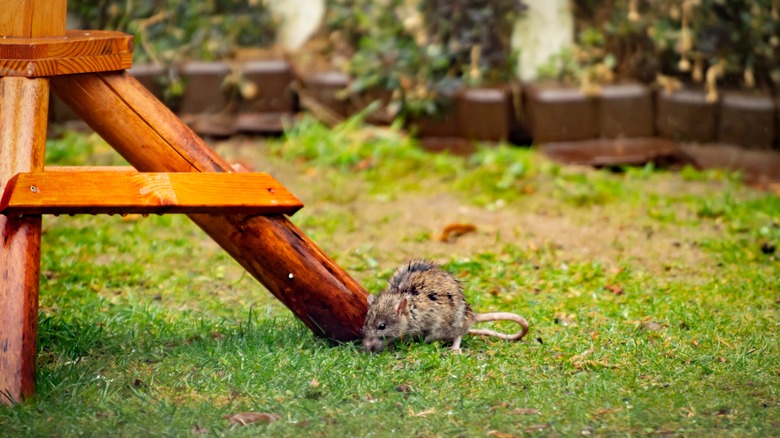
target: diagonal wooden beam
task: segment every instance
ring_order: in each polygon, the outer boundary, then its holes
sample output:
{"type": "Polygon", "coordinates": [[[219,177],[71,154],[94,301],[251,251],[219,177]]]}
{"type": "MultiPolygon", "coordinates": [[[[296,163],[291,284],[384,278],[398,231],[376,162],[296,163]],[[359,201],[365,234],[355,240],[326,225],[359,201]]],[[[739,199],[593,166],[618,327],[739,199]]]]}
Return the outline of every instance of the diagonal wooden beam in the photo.
{"type": "MultiPolygon", "coordinates": [[[[312,330],[316,335],[340,341],[351,341],[359,338],[367,308],[367,292],[283,215],[262,216],[190,214],[190,218],[205,231],[312,330]]],[[[231,167],[127,72],[110,72],[52,77],[53,91],[132,165],[142,172],[230,172],[231,167]]]]}

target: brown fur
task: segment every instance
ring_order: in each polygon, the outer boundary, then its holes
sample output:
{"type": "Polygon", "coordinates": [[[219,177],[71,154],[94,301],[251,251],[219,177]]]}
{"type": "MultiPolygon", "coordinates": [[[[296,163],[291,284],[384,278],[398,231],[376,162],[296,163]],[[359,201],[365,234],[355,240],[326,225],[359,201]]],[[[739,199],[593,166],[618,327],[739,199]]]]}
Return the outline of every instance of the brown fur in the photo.
{"type": "Polygon", "coordinates": [[[460,284],[454,276],[431,261],[423,260],[414,260],[398,268],[390,280],[387,289],[377,296],[369,296],[369,308],[363,330],[363,345],[366,350],[372,352],[380,352],[397,339],[423,339],[427,344],[437,340],[452,341],[454,350],[458,350],[462,336],[468,333],[497,336],[511,340],[521,339],[527,331],[527,322],[517,315],[504,313],[475,314],[466,301],[460,284]],[[469,330],[475,322],[498,320],[499,319],[513,320],[523,326],[523,332],[513,335],[507,335],[487,330],[469,330]]]}

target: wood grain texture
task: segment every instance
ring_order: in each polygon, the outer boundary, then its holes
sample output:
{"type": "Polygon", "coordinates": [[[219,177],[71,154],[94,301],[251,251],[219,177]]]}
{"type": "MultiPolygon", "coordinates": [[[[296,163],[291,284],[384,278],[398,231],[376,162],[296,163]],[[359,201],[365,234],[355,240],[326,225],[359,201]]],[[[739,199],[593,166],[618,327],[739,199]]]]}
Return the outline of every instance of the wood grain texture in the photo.
{"type": "Polygon", "coordinates": [[[51,36],[59,36],[65,33],[67,7],[67,0],[0,0],[0,36],[32,37],[51,36]]]}
{"type": "MultiPolygon", "coordinates": [[[[190,214],[190,218],[213,238],[251,274],[262,283],[317,335],[340,341],[351,341],[359,338],[367,308],[366,291],[283,215],[263,216],[190,214]]],[[[231,166],[220,157],[126,71],[56,77],[52,79],[54,92],[128,161],[140,171],[173,172],[231,172],[231,166]]]]}
{"type": "Polygon", "coordinates": [[[90,72],[111,71],[129,69],[132,65],[133,36],[119,32],[107,31],[68,31],[64,36],[39,38],[0,38],[0,76],[40,77],[90,72]]]}
{"type": "MultiPolygon", "coordinates": [[[[0,403],[11,404],[33,395],[36,352],[40,254],[41,217],[33,215],[12,219],[0,215],[0,403]]],[[[0,78],[0,191],[4,188],[11,176],[22,171],[38,171],[42,169],[45,149],[50,80],[13,77],[0,78]]],[[[67,0],[0,0],[0,37],[44,37],[65,35],[67,0]]]]}
{"type": "MultiPolygon", "coordinates": [[[[0,216],[0,319],[0,403],[14,403],[32,395],[34,391],[34,368],[36,351],[41,216],[26,216],[22,218],[11,218],[0,216]]],[[[0,82],[0,190],[4,190],[11,176],[22,171],[41,170],[43,166],[49,91],[48,79],[2,78],[0,82]]]]}
{"type": "Polygon", "coordinates": [[[264,173],[153,173],[98,171],[81,171],[77,172],[38,172],[17,174],[10,180],[0,201],[0,213],[10,216],[28,214],[122,214],[129,213],[152,214],[177,213],[236,214],[293,214],[304,205],[271,176],[264,173]]]}

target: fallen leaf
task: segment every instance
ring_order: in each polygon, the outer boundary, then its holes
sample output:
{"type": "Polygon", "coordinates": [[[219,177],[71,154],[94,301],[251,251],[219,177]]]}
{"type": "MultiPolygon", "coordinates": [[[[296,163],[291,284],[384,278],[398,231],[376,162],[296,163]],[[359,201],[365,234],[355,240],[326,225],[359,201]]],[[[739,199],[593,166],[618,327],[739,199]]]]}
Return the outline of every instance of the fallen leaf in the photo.
{"type": "Polygon", "coordinates": [[[536,409],[530,408],[517,408],[512,411],[513,414],[518,415],[534,415],[540,413],[540,411],[536,409]]]}
{"type": "Polygon", "coordinates": [[[355,167],[356,170],[366,170],[371,168],[375,166],[373,160],[367,158],[360,161],[355,167]]]}
{"type": "Polygon", "coordinates": [[[314,388],[317,388],[320,384],[320,382],[315,378],[313,378],[309,383],[310,386],[314,388]]]}
{"type": "Polygon", "coordinates": [[[222,417],[227,419],[231,425],[246,425],[254,423],[273,423],[281,418],[278,414],[250,412],[243,412],[230,415],[225,415],[222,417]]]}
{"type": "Polygon", "coordinates": [[[466,234],[478,231],[475,225],[471,224],[453,223],[446,226],[438,238],[439,241],[452,243],[459,237],[466,234]]]}
{"type": "Polygon", "coordinates": [[[623,295],[624,291],[621,287],[617,285],[608,284],[603,287],[608,290],[614,294],[618,296],[623,295]]]}
{"type": "Polygon", "coordinates": [[[487,432],[488,437],[489,436],[494,436],[500,438],[514,438],[514,435],[512,435],[501,432],[494,430],[492,430],[487,432]]]}

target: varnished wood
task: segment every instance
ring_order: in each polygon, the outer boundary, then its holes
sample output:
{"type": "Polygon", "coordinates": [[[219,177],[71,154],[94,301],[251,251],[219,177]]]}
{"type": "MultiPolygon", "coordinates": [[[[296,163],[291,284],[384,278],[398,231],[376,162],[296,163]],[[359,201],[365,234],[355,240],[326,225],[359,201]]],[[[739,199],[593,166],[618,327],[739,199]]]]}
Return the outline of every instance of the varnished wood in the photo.
{"type": "Polygon", "coordinates": [[[0,0],[0,36],[30,37],[49,36],[60,36],[65,33],[67,6],[66,0],[0,0]]]}
{"type": "Polygon", "coordinates": [[[44,172],[123,172],[136,173],[139,171],[131,166],[44,166],[44,172]]]}
{"type": "Polygon", "coordinates": [[[109,31],[69,31],[62,37],[14,38],[0,38],[0,76],[40,77],[90,72],[111,71],[126,69],[132,67],[133,36],[124,33],[109,31]]]}
{"type": "MultiPolygon", "coordinates": [[[[190,218],[203,229],[311,329],[317,335],[341,341],[359,339],[367,307],[365,290],[324,253],[283,215],[263,216],[190,214],[190,218]]],[[[128,161],[141,171],[170,172],[229,172],[232,168],[127,72],[113,72],[52,77],[54,92],[128,161]]]]}
{"type": "MultiPolygon", "coordinates": [[[[40,254],[41,216],[31,215],[20,218],[0,217],[0,403],[13,403],[33,395],[36,352],[40,254]]],[[[17,77],[0,78],[0,190],[3,190],[10,177],[17,173],[27,171],[39,171],[43,168],[49,95],[49,80],[17,77]]],[[[55,37],[65,35],[66,0],[0,0],[0,39],[7,37],[55,37]]]]}
{"type": "Polygon", "coordinates": [[[152,214],[174,213],[245,214],[293,214],[302,207],[302,203],[270,175],[263,173],[152,173],[100,171],[82,171],[78,172],[41,172],[17,174],[10,180],[0,201],[0,213],[9,216],[28,214],[122,214],[129,213],[152,214]]]}
{"type": "MultiPolygon", "coordinates": [[[[41,217],[34,215],[21,218],[0,217],[0,316],[0,398],[0,402],[11,403],[32,395],[34,388],[34,368],[36,353],[38,290],[39,274],[41,217]]],[[[21,171],[38,170],[42,169],[46,134],[46,114],[48,106],[48,79],[2,78],[0,82],[0,189],[4,189],[11,176],[21,171]]]]}

